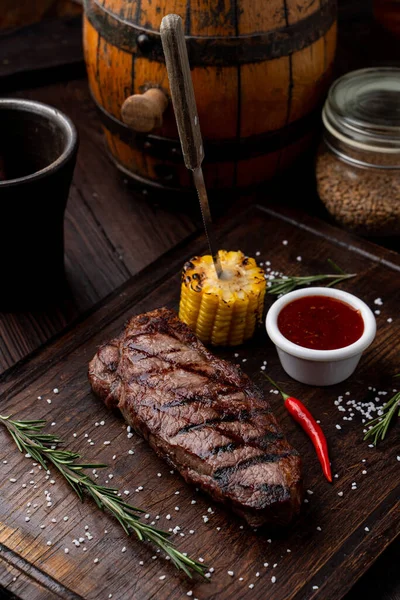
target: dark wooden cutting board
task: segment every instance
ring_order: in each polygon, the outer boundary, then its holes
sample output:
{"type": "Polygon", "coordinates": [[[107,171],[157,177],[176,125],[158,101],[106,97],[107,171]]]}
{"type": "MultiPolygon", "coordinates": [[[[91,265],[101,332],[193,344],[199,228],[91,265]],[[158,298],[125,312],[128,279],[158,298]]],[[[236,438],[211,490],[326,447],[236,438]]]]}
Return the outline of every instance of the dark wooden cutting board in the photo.
{"type": "MultiPolygon", "coordinates": [[[[121,489],[130,502],[147,510],[160,528],[181,527],[174,537],[177,546],[215,569],[209,583],[183,577],[151,547],[126,536],[111,517],[98,511],[90,500],[82,505],[61,477],[52,472],[50,478],[19,453],[6,432],[1,428],[0,583],[21,598],[83,598],[87,599],[132,598],[136,600],[194,598],[201,600],[253,599],[290,600],[310,599],[339,600],[396,536],[400,527],[400,473],[398,431],[392,430],[388,439],[376,449],[364,442],[361,417],[356,411],[352,421],[342,420],[348,413],[340,412],[335,402],[341,394],[346,401],[376,397],[378,391],[387,391],[381,402],[389,398],[396,381],[391,378],[399,369],[399,297],[400,257],[313,219],[256,207],[243,214],[222,233],[223,247],[243,251],[271,264],[271,268],[290,274],[314,274],[327,271],[327,258],[331,258],[347,271],[359,274],[341,287],[363,298],[373,310],[377,310],[377,338],[363,357],[354,375],[346,382],[331,388],[313,388],[291,381],[282,370],[275,351],[264,330],[247,346],[217,353],[236,362],[262,387],[291,443],[300,451],[304,462],[305,500],[300,518],[288,529],[280,532],[254,531],[233,515],[193,489],[161,462],[137,435],[128,436],[122,417],[107,411],[91,392],[87,379],[87,365],[99,344],[118,333],[128,317],[163,305],[178,308],[180,270],[185,260],[206,250],[203,238],[175,249],[126,284],[84,320],[2,377],[1,414],[15,414],[23,419],[46,418],[49,431],[59,434],[71,449],[81,452],[86,460],[110,464],[97,478],[121,489]],[[285,411],[281,401],[261,373],[266,360],[268,373],[281,382],[288,392],[303,399],[321,422],[329,443],[335,478],[332,486],[325,481],[309,440],[285,411]],[[72,541],[82,537],[86,540],[77,548],[72,541]],[[51,506],[47,506],[45,491],[51,494],[51,506]],[[374,304],[379,297],[383,305],[374,304]]],[[[266,309],[274,300],[267,296],[266,309]]]]}

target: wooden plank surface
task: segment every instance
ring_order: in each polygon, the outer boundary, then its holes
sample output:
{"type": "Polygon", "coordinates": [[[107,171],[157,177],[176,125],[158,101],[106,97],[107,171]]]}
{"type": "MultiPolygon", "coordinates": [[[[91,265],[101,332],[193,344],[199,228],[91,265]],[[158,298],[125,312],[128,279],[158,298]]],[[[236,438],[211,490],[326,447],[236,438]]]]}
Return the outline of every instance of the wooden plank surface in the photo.
{"type": "Polygon", "coordinates": [[[29,25],[22,27],[0,31],[0,87],[1,91],[33,86],[69,78],[75,78],[84,75],[84,68],[82,44],[81,16],[75,17],[51,18],[29,25]]]}
{"type": "MultiPolygon", "coordinates": [[[[99,125],[89,98],[85,81],[62,82],[48,87],[15,92],[16,87],[30,88],[51,81],[74,77],[84,72],[83,63],[79,63],[80,33],[77,28],[62,30],[68,37],[62,45],[57,44],[57,29],[52,25],[55,36],[46,35],[46,49],[53,42],[53,50],[43,53],[43,32],[37,31],[36,41],[32,42],[28,52],[18,52],[18,44],[25,44],[27,39],[23,30],[15,36],[6,35],[0,39],[2,61],[0,65],[0,89],[22,97],[29,97],[48,102],[72,115],[81,135],[81,150],[77,159],[83,179],[87,168],[96,168],[96,179],[87,185],[75,176],[74,184],[84,198],[85,205],[79,203],[77,192],[73,205],[71,195],[66,224],[68,272],[71,283],[71,292],[61,305],[39,312],[0,314],[0,371],[12,366],[70,324],[113,290],[121,282],[137,271],[182,238],[183,228],[187,228],[183,235],[189,234],[196,226],[183,209],[168,215],[168,233],[162,227],[156,240],[157,250],[150,253],[152,229],[146,226],[142,231],[142,220],[163,223],[166,210],[147,205],[140,194],[132,194],[110,164],[104,159],[99,125]],[[144,252],[139,249],[135,255],[135,267],[126,270],[121,267],[116,251],[106,251],[109,242],[103,228],[112,218],[112,210],[104,210],[99,221],[95,194],[101,190],[103,180],[111,181],[109,189],[113,207],[121,202],[126,212],[126,220],[132,219],[131,225],[143,242],[144,252]],[[72,57],[78,57],[78,62],[71,64],[72,57]],[[25,68],[30,63],[32,75],[25,68]],[[89,156],[89,166],[84,165],[89,156]],[[89,141],[93,134],[95,142],[89,141]],[[10,53],[13,61],[9,63],[10,53]]],[[[399,64],[399,41],[371,21],[371,0],[339,0],[339,36],[336,69],[337,74],[365,66],[384,64],[399,64]]],[[[346,596],[346,600],[371,597],[386,600],[400,600],[400,577],[398,571],[398,558],[400,547],[398,542],[391,545],[368,572],[346,596]]],[[[279,197],[282,202],[298,205],[297,189],[303,189],[302,208],[328,218],[317,201],[310,203],[310,197],[314,197],[312,167],[305,165],[306,179],[293,178],[295,192],[278,187],[279,197]]],[[[21,597],[34,598],[29,579],[23,584],[23,574],[19,571],[18,580],[20,588],[13,587],[15,592],[21,590],[21,597]]],[[[131,252],[129,236],[124,236],[118,248],[123,256],[131,252]]],[[[383,244],[398,248],[398,241],[382,240],[383,244]]],[[[10,578],[0,578],[7,584],[10,578]]],[[[264,191],[272,196],[270,188],[264,191]]]]}
{"type": "Polygon", "coordinates": [[[313,388],[292,382],[280,368],[275,350],[263,332],[250,344],[235,351],[217,352],[238,363],[263,389],[288,436],[303,456],[307,502],[298,521],[285,532],[253,531],[233,515],[196,492],[165,466],[138,436],[127,437],[126,427],[118,415],[108,412],[92,394],[87,379],[87,364],[99,344],[119,332],[128,316],[164,305],[176,308],[179,294],[179,272],[184,260],[204,250],[204,239],[172,252],[126,284],[87,319],[31,359],[2,377],[2,413],[14,412],[22,418],[45,418],[56,424],[48,428],[68,441],[68,446],[82,452],[90,460],[107,462],[111,467],[98,475],[101,482],[113,473],[113,485],[128,491],[127,498],[147,510],[162,528],[181,526],[176,538],[177,545],[215,568],[210,583],[190,582],[177,574],[171,566],[149,548],[125,537],[109,517],[98,513],[90,502],[81,505],[58,476],[48,478],[27,459],[17,453],[5,432],[0,431],[2,469],[0,542],[25,564],[33,563],[45,581],[58,582],[66,592],[85,598],[132,597],[138,600],[154,598],[184,598],[189,590],[200,600],[246,598],[339,600],[399,532],[400,528],[398,446],[395,431],[377,450],[362,441],[362,422],[358,414],[348,423],[334,403],[340,394],[359,401],[370,394],[369,386],[388,393],[394,387],[391,377],[398,369],[396,347],[399,343],[398,300],[399,255],[376,247],[310,218],[279,214],[259,208],[240,220],[240,225],[223,234],[224,245],[253,255],[260,250],[260,260],[286,273],[314,273],[324,271],[327,257],[359,275],[344,287],[362,298],[376,311],[375,299],[382,297],[376,340],[363,357],[357,372],[345,383],[329,388],[313,388]],[[305,400],[325,430],[330,446],[334,472],[339,475],[332,486],[324,481],[313,450],[307,438],[292,421],[260,372],[265,359],[268,363],[268,371],[292,393],[305,400]],[[72,540],[85,535],[86,524],[93,538],[74,548],[72,540]],[[45,489],[51,492],[52,507],[46,506],[45,489]],[[352,481],[357,483],[357,490],[351,490],[352,481]]]}
{"type": "MultiPolygon", "coordinates": [[[[133,193],[126,181],[106,156],[100,125],[88,89],[86,80],[75,80],[12,94],[41,101],[57,107],[71,117],[77,127],[80,138],[79,152],[65,218],[66,267],[69,286],[69,292],[62,302],[35,312],[15,313],[0,313],[0,372],[10,366],[45,342],[133,275],[152,262],[170,248],[190,235],[198,225],[187,209],[171,211],[160,205],[150,204],[142,194],[133,193]]],[[[194,192],[193,203],[197,210],[197,200],[194,192]]]]}

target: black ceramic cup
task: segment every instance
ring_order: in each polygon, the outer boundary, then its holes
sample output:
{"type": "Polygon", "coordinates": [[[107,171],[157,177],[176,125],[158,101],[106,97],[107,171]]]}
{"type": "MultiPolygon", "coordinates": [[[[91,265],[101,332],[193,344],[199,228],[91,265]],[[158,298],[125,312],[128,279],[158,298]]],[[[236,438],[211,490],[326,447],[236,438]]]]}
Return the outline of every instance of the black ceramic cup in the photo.
{"type": "Polygon", "coordinates": [[[64,215],[78,148],[78,136],[74,125],[68,117],[53,107],[38,102],[20,99],[0,99],[0,261],[1,267],[0,310],[14,310],[47,304],[46,300],[56,297],[65,284],[64,259],[64,236],[63,229],[64,215]]]}

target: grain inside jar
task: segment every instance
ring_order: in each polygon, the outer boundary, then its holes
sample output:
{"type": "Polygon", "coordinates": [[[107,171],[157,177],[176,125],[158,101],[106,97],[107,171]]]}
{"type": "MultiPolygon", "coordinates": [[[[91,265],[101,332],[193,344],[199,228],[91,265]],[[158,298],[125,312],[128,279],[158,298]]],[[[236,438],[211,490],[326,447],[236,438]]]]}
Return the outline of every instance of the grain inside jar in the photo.
{"type": "Polygon", "coordinates": [[[324,135],[316,160],[316,175],[318,194],[328,210],[341,225],[362,235],[395,235],[400,233],[400,69],[392,68],[364,69],[350,73],[339,79],[332,86],[323,110],[324,135]]]}

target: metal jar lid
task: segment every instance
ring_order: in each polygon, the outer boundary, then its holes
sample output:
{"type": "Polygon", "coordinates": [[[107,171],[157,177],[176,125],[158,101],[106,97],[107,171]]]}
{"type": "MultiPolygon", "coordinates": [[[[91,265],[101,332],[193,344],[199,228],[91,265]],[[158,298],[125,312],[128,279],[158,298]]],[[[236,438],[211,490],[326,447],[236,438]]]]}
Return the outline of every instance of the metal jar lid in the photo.
{"type": "Polygon", "coordinates": [[[395,162],[400,166],[400,68],[390,67],[381,67],[356,70],[345,75],[336,80],[331,87],[322,112],[322,119],[331,145],[336,146],[336,141],[342,152],[347,147],[353,151],[357,150],[364,154],[374,153],[391,155],[395,162]]]}

